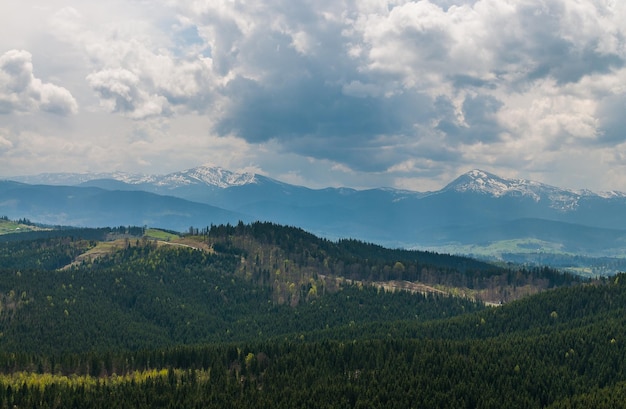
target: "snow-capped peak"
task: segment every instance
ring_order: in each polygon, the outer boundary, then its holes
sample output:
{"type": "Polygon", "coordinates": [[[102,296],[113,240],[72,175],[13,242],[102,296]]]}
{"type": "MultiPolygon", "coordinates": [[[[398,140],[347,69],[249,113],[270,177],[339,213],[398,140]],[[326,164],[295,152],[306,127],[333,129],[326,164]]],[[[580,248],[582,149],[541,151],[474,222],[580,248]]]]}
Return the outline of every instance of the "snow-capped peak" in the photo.
{"type": "Polygon", "coordinates": [[[252,173],[237,173],[218,167],[204,165],[194,168],[185,170],[181,172],[177,172],[156,178],[153,183],[159,186],[174,187],[189,185],[204,184],[221,188],[225,188],[235,186],[241,186],[257,182],[256,175],[252,173]]]}
{"type": "Polygon", "coordinates": [[[182,186],[202,184],[222,188],[226,188],[236,186],[240,186],[253,183],[257,183],[256,175],[252,173],[237,173],[229,171],[219,167],[204,165],[201,166],[161,176],[151,176],[149,180],[144,180],[137,183],[151,183],[157,186],[169,188],[174,188],[182,186]]]}
{"type": "Polygon", "coordinates": [[[490,194],[497,197],[509,190],[509,186],[505,180],[481,170],[474,169],[461,176],[448,185],[445,189],[451,189],[460,192],[465,192],[470,191],[490,194]]]}
{"type": "Polygon", "coordinates": [[[475,169],[461,176],[443,189],[448,191],[451,190],[459,192],[471,192],[489,195],[493,197],[514,196],[528,197],[537,202],[544,200],[549,202],[550,207],[564,211],[574,210],[578,205],[580,197],[596,195],[592,192],[588,191],[577,191],[559,188],[533,181],[522,179],[512,179],[502,178],[487,172],[481,170],[475,169]]]}
{"type": "Polygon", "coordinates": [[[538,183],[520,179],[507,179],[499,177],[495,175],[478,169],[474,169],[461,176],[449,184],[444,190],[453,190],[459,192],[474,192],[488,194],[495,197],[499,197],[511,192],[515,191],[525,195],[529,195],[535,197],[536,195],[531,187],[539,185],[538,183]]]}

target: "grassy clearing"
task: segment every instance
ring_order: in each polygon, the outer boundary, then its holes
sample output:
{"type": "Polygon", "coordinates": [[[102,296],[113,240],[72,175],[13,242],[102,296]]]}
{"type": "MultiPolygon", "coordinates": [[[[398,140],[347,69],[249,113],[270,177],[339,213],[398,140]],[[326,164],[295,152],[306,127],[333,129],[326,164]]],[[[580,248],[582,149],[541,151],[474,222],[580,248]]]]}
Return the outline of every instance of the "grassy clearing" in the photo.
{"type": "Polygon", "coordinates": [[[212,250],[208,244],[200,240],[200,241],[178,236],[178,235],[157,229],[148,229],[143,238],[139,239],[135,238],[126,238],[109,241],[99,241],[96,245],[77,257],[72,263],[62,269],[67,269],[85,262],[90,263],[96,259],[113,253],[129,246],[144,244],[148,241],[154,243],[158,246],[176,246],[189,247],[205,251],[211,252],[212,250]]]}
{"type": "Polygon", "coordinates": [[[159,246],[183,246],[211,252],[212,250],[208,244],[204,240],[202,236],[186,236],[182,237],[176,234],[157,229],[147,229],[144,237],[150,240],[156,240],[159,246]]]}
{"type": "Polygon", "coordinates": [[[118,239],[118,240],[103,242],[98,242],[95,247],[92,248],[75,258],[75,260],[70,264],[64,267],[63,269],[67,269],[73,266],[79,265],[83,262],[91,263],[96,259],[113,253],[124,248],[129,245],[134,245],[137,240],[132,240],[118,239]]]}
{"type": "Polygon", "coordinates": [[[145,235],[146,238],[166,241],[170,241],[178,239],[180,237],[176,234],[175,234],[161,230],[152,228],[146,230],[145,235]]]}
{"type": "Polygon", "coordinates": [[[19,223],[13,221],[0,219],[0,235],[5,234],[9,234],[22,232],[26,232],[36,230],[41,230],[43,229],[32,226],[19,223]]]}

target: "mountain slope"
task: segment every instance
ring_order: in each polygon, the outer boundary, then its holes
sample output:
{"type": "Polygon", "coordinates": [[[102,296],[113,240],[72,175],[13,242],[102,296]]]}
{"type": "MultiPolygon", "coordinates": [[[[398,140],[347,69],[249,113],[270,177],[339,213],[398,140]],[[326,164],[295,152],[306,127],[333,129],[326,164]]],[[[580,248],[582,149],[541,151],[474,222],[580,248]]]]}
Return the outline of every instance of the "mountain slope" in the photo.
{"type": "Polygon", "coordinates": [[[240,220],[250,220],[246,215],[204,204],[191,202],[171,196],[163,196],[141,191],[108,190],[92,187],[29,185],[12,182],[0,182],[0,213],[14,219],[24,217],[42,223],[53,225],[68,225],[92,227],[101,226],[140,225],[157,225],[164,228],[180,231],[187,230],[190,225],[205,225],[225,223],[235,223],[240,220]]]}
{"type": "MultiPolygon", "coordinates": [[[[474,170],[462,175],[440,190],[432,192],[415,192],[385,188],[364,190],[344,188],[311,189],[292,185],[259,175],[233,172],[209,166],[195,168],[160,176],[148,175],[127,175],[119,173],[89,175],[77,174],[43,175],[40,179],[52,182],[81,181],[78,187],[132,192],[139,191],[174,197],[197,203],[191,207],[201,203],[236,213],[241,219],[266,221],[297,226],[328,238],[337,239],[350,237],[394,247],[426,247],[462,244],[483,244],[505,239],[526,239],[542,236],[551,229],[551,248],[570,248],[583,255],[621,256],[626,250],[621,238],[626,230],[626,194],[618,192],[600,193],[563,189],[533,181],[503,178],[480,170],[474,170]],[[601,229],[591,236],[587,233],[589,228],[601,229]],[[574,246],[572,237],[578,237],[574,246]]],[[[181,210],[177,224],[166,219],[157,225],[179,229],[185,225],[205,226],[211,223],[233,220],[229,217],[214,221],[194,211],[181,210]]],[[[39,222],[56,223],[65,219],[60,208],[45,212],[46,203],[40,203],[39,222]]],[[[15,206],[10,214],[14,218],[25,217],[35,219],[32,214],[15,214],[15,206]]],[[[116,224],[118,219],[107,220],[102,216],[98,221],[107,225],[116,224]]],[[[171,199],[162,199],[168,202],[164,207],[175,213],[171,199]]],[[[0,200],[0,215],[9,202],[0,200]]],[[[130,200],[130,196],[123,198],[118,194],[119,200],[130,200]]]]}

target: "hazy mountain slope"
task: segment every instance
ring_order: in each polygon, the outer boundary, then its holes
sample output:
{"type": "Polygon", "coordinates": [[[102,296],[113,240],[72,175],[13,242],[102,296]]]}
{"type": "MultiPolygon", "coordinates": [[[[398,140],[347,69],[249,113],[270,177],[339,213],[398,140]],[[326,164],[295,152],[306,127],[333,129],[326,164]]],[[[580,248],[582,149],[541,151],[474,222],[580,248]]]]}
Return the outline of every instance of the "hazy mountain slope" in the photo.
{"type": "Polygon", "coordinates": [[[433,228],[429,233],[433,239],[433,243],[454,243],[467,245],[521,239],[534,239],[554,243],[559,243],[562,247],[563,252],[578,254],[591,254],[614,249],[626,249],[626,230],[609,229],[584,226],[563,222],[527,218],[509,221],[503,221],[477,226],[459,226],[442,229],[433,228]]]}
{"type": "MultiPolygon", "coordinates": [[[[448,244],[471,243],[477,244],[513,238],[548,237],[557,246],[592,255],[603,249],[619,249],[623,247],[622,233],[614,230],[626,230],[626,195],[619,192],[597,193],[558,188],[534,181],[502,178],[484,171],[474,170],[460,176],[440,190],[432,192],[415,192],[384,188],[361,191],[347,188],[312,189],[292,185],[259,175],[231,172],[217,167],[202,166],[165,175],[94,174],[92,178],[87,174],[44,175],[39,179],[57,183],[79,181],[82,187],[98,187],[106,190],[143,191],[176,197],[221,208],[242,215],[243,220],[258,220],[298,226],[315,233],[334,239],[351,237],[395,247],[439,246],[448,244]],[[604,232],[599,230],[591,236],[588,228],[610,229],[604,232]],[[568,228],[558,225],[553,222],[567,223],[568,228]],[[532,223],[519,221],[533,219],[532,223]]],[[[207,218],[194,211],[175,210],[170,199],[163,199],[172,220],[164,219],[168,227],[188,225],[207,226],[207,218]]],[[[43,207],[37,214],[65,221],[60,208],[45,213],[43,207]]],[[[619,251],[601,255],[618,255],[619,251]]]]}
{"type": "Polygon", "coordinates": [[[183,232],[191,225],[206,225],[224,223],[235,223],[240,220],[250,220],[245,215],[204,204],[191,202],[171,196],[163,196],[141,191],[106,190],[92,187],[51,186],[18,184],[13,182],[0,182],[0,214],[16,219],[23,217],[42,223],[56,225],[95,226],[141,225],[158,226],[183,232]]]}

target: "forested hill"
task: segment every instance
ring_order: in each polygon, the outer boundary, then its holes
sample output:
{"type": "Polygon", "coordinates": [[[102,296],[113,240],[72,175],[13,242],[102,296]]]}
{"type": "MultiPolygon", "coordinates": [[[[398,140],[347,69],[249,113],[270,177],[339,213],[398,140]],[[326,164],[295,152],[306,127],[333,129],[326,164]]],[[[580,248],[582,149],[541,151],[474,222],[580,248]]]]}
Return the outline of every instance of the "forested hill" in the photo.
{"type": "Polygon", "coordinates": [[[483,308],[481,304],[467,299],[405,292],[389,293],[372,286],[340,285],[333,279],[327,287],[323,278],[299,278],[308,285],[290,282],[292,271],[273,272],[274,281],[266,283],[255,282],[247,273],[243,253],[210,249],[199,236],[181,239],[186,245],[169,237],[159,240],[126,237],[112,242],[104,242],[68,237],[6,242],[0,244],[0,347],[1,351],[57,353],[64,351],[78,352],[93,349],[133,350],[205,342],[241,341],[332,328],[350,323],[383,322],[400,318],[425,320],[451,316],[483,308]],[[294,303],[299,294],[306,294],[294,303]]]}
{"type": "MultiPolygon", "coordinates": [[[[426,253],[387,250],[355,241],[326,242],[298,229],[263,224],[214,227],[182,238],[172,232],[144,231],[144,237],[134,237],[125,230],[113,241],[86,240],[76,235],[0,243],[0,408],[18,407],[267,408],[407,408],[609,408],[624,407],[626,387],[626,275],[581,284],[550,270],[525,271],[503,270],[469,260],[426,253]],[[565,286],[489,308],[470,299],[440,294],[382,291],[375,280],[385,278],[405,279],[422,270],[451,282],[469,273],[467,286],[507,279],[565,286]]],[[[453,289],[442,284],[437,289],[453,289]]]]}
{"type": "Polygon", "coordinates": [[[331,241],[317,237],[299,228],[257,222],[249,225],[245,224],[213,226],[197,233],[204,233],[198,237],[208,242],[217,253],[242,256],[238,273],[261,285],[271,285],[280,301],[296,304],[306,297],[313,284],[332,287],[337,278],[377,284],[389,288],[395,286],[428,290],[433,288],[446,293],[460,294],[483,301],[497,303],[505,302],[547,289],[579,282],[580,278],[548,268],[525,269],[516,267],[504,268],[466,257],[411,250],[389,249],[376,245],[354,240],[331,241]],[[429,286],[428,288],[411,286],[411,283],[429,286]]]}
{"type": "Polygon", "coordinates": [[[484,307],[474,299],[489,296],[504,300],[558,286],[576,283],[576,278],[547,269],[525,270],[503,269],[466,258],[414,251],[392,250],[352,240],[333,242],[319,238],[300,229],[267,223],[241,224],[216,226],[182,237],[171,232],[139,228],[73,229],[58,237],[59,230],[44,239],[0,242],[0,347],[6,350],[55,351],[62,344],[75,351],[109,346],[118,349],[132,349],[201,342],[233,341],[334,328],[352,322],[386,322],[401,318],[422,320],[448,317],[484,307]]]}

